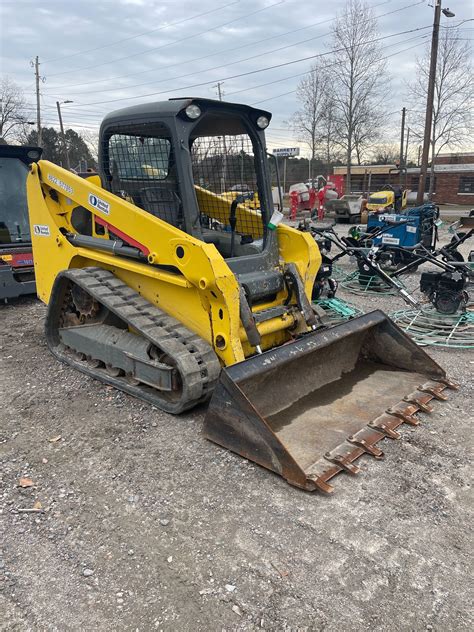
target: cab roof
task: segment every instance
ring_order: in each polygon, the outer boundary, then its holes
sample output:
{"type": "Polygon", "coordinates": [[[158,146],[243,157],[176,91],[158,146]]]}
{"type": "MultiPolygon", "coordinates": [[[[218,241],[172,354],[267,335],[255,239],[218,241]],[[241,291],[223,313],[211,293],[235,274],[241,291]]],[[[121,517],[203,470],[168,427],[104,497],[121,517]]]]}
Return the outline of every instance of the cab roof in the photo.
{"type": "Polygon", "coordinates": [[[161,101],[141,104],[124,108],[108,113],[104,118],[102,122],[102,126],[107,126],[114,123],[123,122],[144,122],[147,120],[154,121],[164,118],[168,118],[175,117],[190,104],[197,104],[204,111],[211,108],[214,110],[219,109],[228,111],[232,110],[252,116],[256,119],[260,116],[266,116],[270,121],[272,114],[266,111],[254,108],[248,105],[198,97],[181,97],[179,98],[172,98],[166,101],[161,101]]]}

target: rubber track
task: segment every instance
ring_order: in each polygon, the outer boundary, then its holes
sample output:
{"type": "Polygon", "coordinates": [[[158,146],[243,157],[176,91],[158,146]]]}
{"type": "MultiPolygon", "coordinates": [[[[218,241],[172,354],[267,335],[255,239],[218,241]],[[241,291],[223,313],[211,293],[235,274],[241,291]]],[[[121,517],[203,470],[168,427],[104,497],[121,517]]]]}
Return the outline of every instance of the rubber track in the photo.
{"type": "Polygon", "coordinates": [[[221,368],[217,355],[209,344],[178,321],[150,303],[109,271],[99,268],[92,267],[62,271],[56,279],[46,321],[46,335],[51,352],[61,360],[87,374],[148,402],[163,410],[176,414],[193,407],[209,398],[218,380],[221,368]],[[102,369],[95,369],[72,357],[66,352],[59,338],[60,317],[64,306],[57,298],[65,295],[64,288],[69,283],[76,284],[154,345],[173,359],[182,381],[181,397],[171,400],[165,398],[163,392],[143,384],[135,385],[131,384],[123,377],[114,377],[109,375],[102,369]]]}

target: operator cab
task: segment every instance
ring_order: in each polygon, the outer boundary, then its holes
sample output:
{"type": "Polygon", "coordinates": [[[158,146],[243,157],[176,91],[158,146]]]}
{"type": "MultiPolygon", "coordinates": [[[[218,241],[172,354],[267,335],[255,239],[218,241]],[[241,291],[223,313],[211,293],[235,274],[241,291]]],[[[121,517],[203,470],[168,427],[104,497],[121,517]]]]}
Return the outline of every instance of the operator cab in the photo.
{"type": "Polygon", "coordinates": [[[269,123],[271,114],[247,106],[206,99],[173,99],[163,102],[132,107],[109,114],[101,126],[101,149],[99,158],[101,177],[105,187],[160,219],[208,243],[212,243],[224,258],[231,259],[257,255],[266,252],[268,237],[267,225],[273,209],[265,149],[264,129],[269,123]]]}

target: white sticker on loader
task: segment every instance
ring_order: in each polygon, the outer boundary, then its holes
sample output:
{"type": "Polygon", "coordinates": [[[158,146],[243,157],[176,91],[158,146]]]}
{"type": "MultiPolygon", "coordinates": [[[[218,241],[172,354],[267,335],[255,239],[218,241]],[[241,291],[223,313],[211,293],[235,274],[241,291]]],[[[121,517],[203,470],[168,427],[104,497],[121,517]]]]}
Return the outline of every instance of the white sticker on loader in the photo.
{"type": "Polygon", "coordinates": [[[389,237],[387,236],[383,236],[382,239],[382,243],[392,245],[399,245],[400,241],[398,238],[389,237]]]}
{"type": "Polygon", "coordinates": [[[110,211],[110,207],[109,203],[105,201],[93,194],[89,194],[89,204],[101,212],[107,215],[109,215],[110,211]]]}
{"type": "Polygon", "coordinates": [[[48,237],[50,236],[50,229],[48,225],[35,225],[37,224],[33,225],[34,234],[37,236],[41,236],[48,237]]]}
{"type": "Polygon", "coordinates": [[[73,194],[73,188],[69,185],[61,180],[57,178],[53,175],[52,174],[48,174],[48,180],[57,186],[70,194],[73,194]]]}
{"type": "Polygon", "coordinates": [[[417,231],[417,227],[415,226],[407,226],[406,229],[406,231],[412,233],[416,233],[417,231]]]}

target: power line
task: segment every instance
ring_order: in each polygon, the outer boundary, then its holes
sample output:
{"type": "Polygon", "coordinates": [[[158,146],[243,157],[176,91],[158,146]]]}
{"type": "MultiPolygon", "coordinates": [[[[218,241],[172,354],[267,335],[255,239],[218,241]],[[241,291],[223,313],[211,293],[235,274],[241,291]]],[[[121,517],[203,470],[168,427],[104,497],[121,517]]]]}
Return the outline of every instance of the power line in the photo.
{"type": "Polygon", "coordinates": [[[239,3],[241,0],[236,0],[232,2],[193,16],[174,22],[167,24],[163,26],[140,33],[136,35],[127,37],[113,42],[89,49],[80,51],[67,55],[47,60],[42,63],[51,63],[80,55],[82,55],[116,45],[128,41],[159,31],[208,15],[239,3]]]}
{"type": "Polygon", "coordinates": [[[241,20],[262,12],[282,4],[286,2],[286,0],[279,0],[275,3],[246,14],[227,22],[197,33],[173,41],[173,42],[156,47],[151,48],[146,51],[136,53],[98,64],[94,64],[87,66],[73,69],[50,75],[48,76],[52,77],[90,69],[95,69],[102,66],[107,65],[139,56],[165,48],[178,43],[192,39],[200,35],[208,33],[241,20]]]}
{"type": "MultiPolygon", "coordinates": [[[[123,86],[123,88],[114,87],[96,91],[99,93],[112,92],[122,89],[131,89],[147,85],[154,84],[154,85],[176,80],[219,69],[245,62],[284,50],[290,48],[304,44],[311,41],[324,37],[328,34],[326,33],[298,42],[290,44],[271,50],[231,62],[226,62],[217,66],[197,71],[190,72],[185,74],[170,78],[166,78],[158,81],[154,80],[128,86],[123,86]]],[[[77,93],[73,92],[67,93],[72,95],[79,94],[83,94],[83,90],[77,93]]]]}
{"type": "MultiPolygon", "coordinates": [[[[331,50],[326,52],[304,57],[294,60],[242,73],[223,78],[219,78],[219,81],[227,81],[234,79],[284,67],[298,63],[315,59],[330,55],[336,52],[342,52],[344,48],[331,50]]],[[[104,104],[150,97],[170,92],[170,89],[129,97],[124,97],[113,99],[83,104],[78,104],[78,107],[85,107],[93,105],[100,105],[104,104]]],[[[370,40],[364,42],[363,45],[370,43],[375,43],[393,37],[423,30],[431,28],[431,24],[426,26],[415,28],[370,40]]],[[[176,91],[186,90],[211,84],[216,83],[216,79],[211,80],[173,89],[176,91]]]]}
{"type": "MultiPolygon", "coordinates": [[[[86,120],[86,122],[95,122],[98,116],[103,117],[107,112],[95,110],[83,110],[69,106],[66,110],[73,120],[86,120]]],[[[235,91],[238,92],[253,91],[257,89],[268,85],[291,80],[301,76],[307,75],[308,71],[296,74],[276,80],[255,86],[252,86],[243,90],[235,91]]],[[[296,89],[291,90],[253,103],[254,105],[295,93],[296,89]]],[[[417,42],[417,44],[400,50],[380,58],[386,59],[417,47],[422,42],[417,42]]],[[[406,42],[425,38],[429,35],[423,35],[410,38],[404,41],[406,42]]],[[[325,69],[340,65],[341,62],[333,62],[324,66],[325,69]]],[[[54,109],[54,105],[44,105],[45,108],[54,109]]],[[[286,132],[291,130],[282,130],[286,132]]],[[[235,94],[235,92],[227,95],[235,94]]]]}
{"type": "MultiPolygon", "coordinates": [[[[119,89],[130,89],[147,85],[161,83],[168,81],[172,81],[201,73],[210,71],[248,61],[266,55],[322,38],[331,33],[327,32],[307,39],[299,42],[288,44],[272,50],[263,52],[234,62],[223,64],[195,72],[191,72],[186,74],[175,77],[163,79],[159,81],[154,80],[132,85],[120,87],[107,88],[97,91],[101,93],[117,91],[119,89]]],[[[174,64],[136,73],[131,73],[127,75],[118,76],[105,80],[110,81],[155,71],[163,70],[180,65],[184,66],[191,63],[217,55],[222,55],[243,48],[248,48],[248,44],[244,44],[233,48],[220,51],[197,58],[195,58],[174,64]]],[[[259,40],[259,44],[263,42],[307,29],[313,26],[317,26],[334,21],[335,17],[326,20],[318,22],[308,26],[299,28],[282,34],[259,40]]],[[[402,7],[380,15],[377,19],[405,10],[424,3],[424,0],[420,0],[416,5],[409,4],[402,7]]],[[[98,83],[103,83],[104,80],[97,80],[90,82],[85,82],[77,84],[69,84],[59,88],[63,91],[67,88],[98,83]]],[[[83,91],[75,92],[74,91],[69,94],[79,94],[83,91]]],[[[374,6],[376,7],[386,3],[386,1],[374,6]]]]}
{"type": "MultiPolygon", "coordinates": [[[[132,77],[171,68],[178,66],[182,66],[211,57],[238,50],[252,46],[246,43],[239,46],[214,52],[204,56],[183,61],[156,68],[146,70],[135,73],[106,78],[99,79],[91,81],[73,84],[68,84],[61,86],[52,86],[51,89],[58,89],[65,90],[69,88],[106,82],[124,78],[132,77]]],[[[334,20],[334,18],[329,18],[329,19],[318,22],[302,27],[266,38],[260,39],[256,43],[258,44],[275,39],[304,30],[330,22],[334,20]]]]}
{"type": "Polygon", "coordinates": [[[469,18],[471,19],[467,19],[463,20],[457,24],[451,25],[452,26],[440,24],[440,28],[442,28],[446,30],[450,30],[460,28],[458,27],[465,23],[474,21],[474,18],[469,18]]]}
{"type": "MultiPolygon", "coordinates": [[[[251,103],[251,105],[256,105],[277,98],[289,95],[297,92],[297,89],[296,89],[277,95],[261,100],[251,103]]],[[[401,50],[391,54],[383,57],[375,61],[382,61],[394,56],[412,49],[418,47],[421,42],[414,45],[401,50]]],[[[339,64],[341,62],[335,62],[322,67],[323,69],[327,69],[339,64]]],[[[257,88],[261,86],[256,86],[248,90],[257,88]]],[[[413,39],[419,39],[419,35],[417,38],[410,38],[413,39]]],[[[422,36],[423,39],[429,36],[422,36]]],[[[296,78],[297,75],[291,78],[296,78]]],[[[301,73],[304,74],[309,74],[307,73],[301,73]]]]}
{"type": "MultiPolygon", "coordinates": [[[[293,48],[324,37],[330,33],[324,33],[298,42],[291,43],[262,53],[256,54],[230,63],[226,62],[217,66],[201,70],[188,73],[171,78],[173,79],[166,78],[159,81],[153,80],[138,84],[134,84],[130,86],[124,86],[123,89],[130,89],[152,84],[157,85],[172,80],[172,81],[208,72],[222,68],[226,68],[234,65],[252,60],[267,55],[273,54],[289,48],[293,48]]],[[[414,6],[410,4],[382,15],[381,17],[402,11],[414,6]]],[[[97,91],[100,93],[111,92],[115,92],[122,88],[113,87],[97,91]]],[[[82,91],[78,93],[71,92],[72,95],[82,93],[82,91]]],[[[423,3],[423,0],[417,4],[423,3]]]]}
{"type": "MultiPolygon", "coordinates": [[[[292,75],[261,84],[234,91],[228,93],[228,97],[229,96],[255,90],[259,88],[264,87],[278,83],[284,82],[295,78],[300,77],[307,75],[310,71],[304,71],[304,72],[292,75]]],[[[404,40],[405,43],[410,41],[427,38],[430,36],[428,35],[417,36],[404,40]]],[[[335,62],[326,65],[325,68],[338,65],[341,62],[335,62]]],[[[415,48],[422,42],[418,42],[415,46],[409,48],[415,48]]]]}
{"type": "MultiPolygon", "coordinates": [[[[300,73],[255,86],[252,86],[241,90],[228,93],[228,96],[238,93],[255,90],[261,87],[294,79],[298,77],[307,75],[308,71],[300,73]]],[[[96,110],[82,110],[77,107],[72,106],[67,108],[67,111],[73,113],[73,116],[80,118],[85,118],[94,119],[95,114],[101,115],[105,114],[96,110]],[[84,112],[90,112],[91,114],[83,116],[84,112]]],[[[414,45],[391,54],[383,58],[384,59],[417,47],[422,42],[419,42],[414,45]]],[[[296,92],[296,90],[292,90],[276,96],[256,102],[254,103],[260,103],[296,92]]],[[[427,35],[418,36],[419,35],[403,41],[406,43],[410,41],[423,39],[429,36],[427,35]]],[[[324,68],[330,68],[338,65],[342,62],[333,62],[324,66],[324,68]]],[[[44,106],[47,107],[54,108],[54,106],[44,106]]]]}

